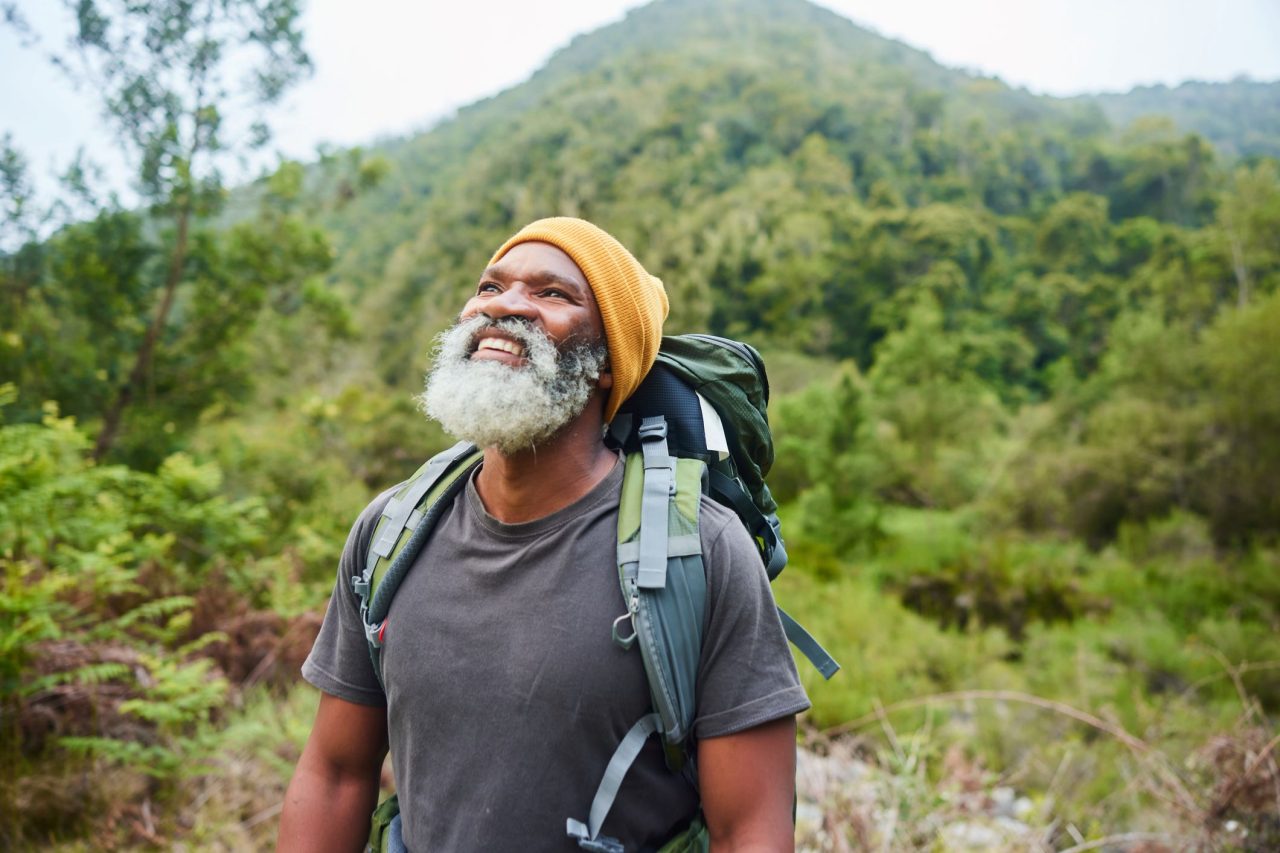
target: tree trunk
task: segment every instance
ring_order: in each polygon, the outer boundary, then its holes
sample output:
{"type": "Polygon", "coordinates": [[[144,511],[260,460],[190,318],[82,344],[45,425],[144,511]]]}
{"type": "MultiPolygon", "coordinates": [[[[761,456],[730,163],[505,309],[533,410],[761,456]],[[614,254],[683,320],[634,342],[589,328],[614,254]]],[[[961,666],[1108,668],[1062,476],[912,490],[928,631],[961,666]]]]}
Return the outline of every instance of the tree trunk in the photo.
{"type": "Polygon", "coordinates": [[[1249,271],[1245,260],[1243,242],[1235,226],[1234,219],[1228,210],[1224,216],[1228,241],[1231,253],[1232,265],[1237,283],[1237,301],[1238,307],[1243,308],[1248,304],[1250,293],[1249,271]]]}
{"type": "Polygon", "coordinates": [[[139,349],[133,366],[126,381],[104,416],[102,428],[97,437],[92,455],[94,462],[101,461],[114,445],[125,409],[131,404],[137,390],[142,384],[150,371],[157,345],[173,303],[177,286],[181,280],[187,251],[189,223],[191,215],[190,206],[184,206],[179,213],[174,250],[160,303],[139,349]]]}

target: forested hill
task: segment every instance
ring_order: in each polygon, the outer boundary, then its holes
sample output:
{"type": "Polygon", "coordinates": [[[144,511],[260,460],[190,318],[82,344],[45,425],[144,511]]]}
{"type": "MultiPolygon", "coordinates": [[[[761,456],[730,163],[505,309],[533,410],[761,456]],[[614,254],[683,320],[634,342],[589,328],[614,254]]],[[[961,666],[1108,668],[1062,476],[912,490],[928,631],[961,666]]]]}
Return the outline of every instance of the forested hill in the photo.
{"type": "Polygon", "coordinates": [[[1097,104],[1117,127],[1123,128],[1144,117],[1166,117],[1182,129],[1202,135],[1225,154],[1246,157],[1257,155],[1280,158],[1280,81],[1266,82],[1238,79],[1228,83],[1188,82],[1172,88],[1161,85],[1134,88],[1130,92],[1084,96],[1078,100],[1097,104]]]}
{"type": "MultiPolygon", "coordinates": [[[[444,322],[495,244],[512,228],[539,215],[570,213],[596,218],[628,242],[673,289],[673,329],[706,328],[870,364],[875,343],[901,318],[889,305],[910,303],[920,288],[938,290],[950,310],[979,311],[1023,274],[1040,274],[1049,268],[1028,254],[1037,241],[1033,228],[1052,209],[1077,232],[1142,217],[1145,230],[1122,261],[1131,269],[1148,257],[1165,226],[1199,227],[1214,219],[1210,171],[1217,157],[1208,143],[1165,126],[1144,125],[1117,140],[1096,104],[1043,98],[937,65],[926,54],[875,35],[803,0],[660,0],[599,31],[576,38],[525,84],[464,109],[431,132],[387,146],[393,176],[330,223],[340,235],[338,277],[359,292],[367,322],[380,328],[378,364],[387,378],[422,364],[423,335],[444,322]]],[[[1027,365],[1003,365],[1021,383],[1037,384],[1027,365]]],[[[1039,351],[1022,361],[1042,367],[1063,353],[1039,351]]]]}
{"type": "MultiPolygon", "coordinates": [[[[905,388],[943,380],[1010,415],[1050,400],[1073,406],[1063,392],[1115,374],[1115,363],[1140,350],[1151,369],[1208,390],[1206,365],[1161,366],[1151,355],[1185,351],[1231,307],[1257,311],[1265,328],[1280,279],[1280,179],[1275,161],[1262,155],[1238,159],[1169,121],[1113,126],[1103,112],[1121,102],[1045,98],[939,65],[924,53],[876,35],[805,0],[656,0],[609,26],[574,39],[523,84],[460,110],[428,132],[379,146],[385,178],[357,191],[332,161],[309,170],[295,163],[234,199],[224,219],[204,221],[146,383],[147,406],[129,411],[114,457],[151,469],[172,452],[219,439],[196,426],[237,428],[269,414],[330,412],[368,424],[367,446],[345,448],[365,487],[393,481],[443,437],[427,431],[408,402],[421,381],[433,336],[453,318],[494,248],[515,229],[538,217],[563,214],[589,217],[620,237],[668,287],[672,307],[668,330],[720,332],[831,370],[841,365],[905,388]]],[[[41,250],[13,256],[13,305],[39,295],[42,308],[10,312],[1,339],[21,349],[0,377],[20,389],[9,416],[34,421],[51,399],[93,431],[145,340],[160,257],[140,223],[122,214],[69,228],[41,250]],[[94,309],[117,298],[127,322],[94,309]]],[[[1193,495],[1172,475],[1159,500],[1142,497],[1143,512],[1160,512],[1171,500],[1243,529],[1274,528],[1271,497],[1241,513],[1193,495]]],[[[972,485],[928,486],[908,476],[891,488],[893,498],[928,505],[964,502],[972,485]]],[[[1248,110],[1228,109],[1222,134],[1235,139],[1264,124],[1237,124],[1248,110]]],[[[1163,402],[1181,413],[1187,389],[1169,385],[1163,402]]],[[[1110,536],[1127,510],[1108,511],[1097,529],[1110,536]]],[[[906,424],[895,425],[904,442],[935,440],[906,424]]],[[[1117,392],[1110,386],[1089,395],[1090,406],[1117,392]]],[[[1254,465],[1239,484],[1272,469],[1254,465]]],[[[284,485],[245,485],[269,493],[284,485]]]]}
{"type": "MultiPolygon", "coordinates": [[[[395,176],[333,224],[344,233],[342,273],[367,288],[434,297],[464,287],[511,224],[554,212],[593,216],[609,224],[667,276],[676,292],[674,320],[681,327],[713,323],[710,288],[732,272],[708,267],[736,226],[721,214],[753,206],[769,221],[780,202],[769,169],[783,166],[821,197],[918,205],[937,197],[1019,211],[1060,186],[1059,170],[1072,134],[1101,132],[1105,122],[1096,108],[1071,109],[941,67],[920,52],[868,33],[845,19],[801,0],[699,0],[692,2],[658,2],[634,11],[623,21],[572,41],[526,83],[463,110],[430,133],[390,146],[395,176]]],[[[790,289],[790,280],[770,287],[790,289]]]]}
{"type": "MultiPolygon", "coordinates": [[[[1163,364],[1166,354],[1192,352],[1226,307],[1249,308],[1266,328],[1280,308],[1269,296],[1280,284],[1280,181],[1274,159],[1236,159],[1168,120],[1113,127],[1097,102],[1040,97],[939,65],[921,52],[875,35],[803,0],[657,0],[610,26],[575,39],[524,84],[466,108],[428,133],[387,145],[390,173],[382,184],[329,217],[338,257],[330,279],[351,299],[360,333],[322,375],[326,387],[389,385],[406,398],[420,381],[433,334],[452,319],[495,246],[518,226],[543,215],[566,214],[591,218],[619,236],[668,285],[672,307],[669,331],[707,330],[831,364],[842,361],[908,389],[942,381],[963,389],[939,423],[978,425],[991,400],[1008,410],[1056,398],[1066,419],[1078,382],[1105,384],[1086,393],[1086,409],[1127,388],[1184,415],[1179,402],[1220,387],[1200,382],[1222,367],[1163,364]],[[1117,365],[1135,360],[1134,373],[1116,373],[1117,365]]],[[[1157,498],[1105,491],[1104,508],[1072,529],[1106,539],[1129,512],[1158,513],[1177,505],[1213,516],[1217,535],[1274,527],[1275,505],[1258,479],[1271,463],[1232,474],[1197,451],[1168,470],[1214,470],[1231,496],[1193,496],[1162,472],[1157,498]]],[[[911,476],[894,486],[894,498],[929,505],[968,500],[970,486],[926,484],[911,476]]],[[[938,448],[926,420],[894,427],[904,443],[929,456],[938,448]]],[[[1199,447],[1201,424],[1186,422],[1187,440],[1199,447]]],[[[1058,524],[1029,510],[1028,524],[1058,524]]]]}

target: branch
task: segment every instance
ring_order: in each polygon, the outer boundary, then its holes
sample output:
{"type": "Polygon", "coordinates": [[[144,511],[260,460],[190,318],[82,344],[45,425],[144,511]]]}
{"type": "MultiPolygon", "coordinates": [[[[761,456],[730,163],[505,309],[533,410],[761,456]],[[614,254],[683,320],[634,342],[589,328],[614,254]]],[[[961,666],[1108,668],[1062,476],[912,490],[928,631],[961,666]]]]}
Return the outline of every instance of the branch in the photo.
{"type": "Polygon", "coordinates": [[[1163,776],[1165,783],[1177,797],[1181,805],[1191,812],[1198,812],[1199,808],[1195,798],[1172,769],[1166,766],[1159,752],[1118,725],[1064,703],[1017,691],[1007,690],[963,690],[931,695],[897,702],[856,719],[825,730],[825,735],[835,735],[853,731],[880,720],[884,714],[936,704],[981,700],[1016,702],[1055,712],[1109,734],[1135,754],[1152,761],[1163,776]]]}
{"type": "Polygon", "coordinates": [[[1080,853],[1116,844],[1131,842],[1152,841],[1175,845],[1185,843],[1187,839],[1161,833],[1139,832],[1129,832],[1110,836],[1079,844],[1058,852],[1061,853],[1080,853]]]}

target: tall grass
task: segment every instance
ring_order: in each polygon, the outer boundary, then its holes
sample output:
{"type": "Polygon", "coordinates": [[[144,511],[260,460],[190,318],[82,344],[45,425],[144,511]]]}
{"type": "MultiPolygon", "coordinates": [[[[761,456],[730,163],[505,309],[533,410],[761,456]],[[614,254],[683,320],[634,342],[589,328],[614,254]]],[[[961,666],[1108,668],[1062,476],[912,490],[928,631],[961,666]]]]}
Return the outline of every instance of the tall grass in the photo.
{"type": "MultiPolygon", "coordinates": [[[[1259,551],[1229,559],[1215,553],[1195,520],[1176,517],[1129,529],[1116,546],[1094,554],[1078,544],[1005,532],[983,535],[978,519],[957,512],[893,509],[881,515],[885,540],[863,558],[836,554],[822,542],[795,540],[792,564],[776,584],[780,602],[826,643],[845,669],[828,683],[800,667],[815,706],[806,719],[810,739],[858,736],[870,761],[890,770],[904,736],[927,742],[920,757],[957,750],[1033,800],[1052,830],[1040,838],[1047,850],[1082,844],[1120,831],[1157,836],[1173,827],[1180,844],[1219,847],[1277,837],[1280,785],[1274,762],[1275,712],[1280,706],[1279,574],[1274,553],[1259,551]],[[1230,793],[1246,790],[1256,794],[1251,804],[1230,793]]],[[[931,797],[946,780],[940,761],[927,774],[931,797]]],[[[937,811],[916,802],[907,810],[937,816],[937,811]]]]}

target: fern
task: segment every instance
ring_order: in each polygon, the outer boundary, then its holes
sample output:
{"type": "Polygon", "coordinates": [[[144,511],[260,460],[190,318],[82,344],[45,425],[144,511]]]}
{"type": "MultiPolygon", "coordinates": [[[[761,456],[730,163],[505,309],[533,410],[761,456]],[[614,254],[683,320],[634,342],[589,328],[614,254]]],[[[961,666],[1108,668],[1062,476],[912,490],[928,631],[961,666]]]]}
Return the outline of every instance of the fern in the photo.
{"type": "Polygon", "coordinates": [[[143,603],[132,609],[114,621],[113,626],[122,631],[131,627],[140,621],[158,621],[166,617],[187,611],[194,606],[194,600],[191,596],[180,595],[154,599],[143,603]]]}
{"type": "Polygon", "coordinates": [[[231,641],[226,633],[221,631],[211,631],[202,634],[193,640],[176,648],[173,654],[183,658],[193,655],[213,644],[231,641]]]}
{"type": "MultiPolygon", "coordinates": [[[[125,770],[168,781],[200,770],[212,753],[210,730],[215,710],[225,706],[230,688],[209,659],[195,657],[226,635],[213,632],[191,637],[196,597],[213,569],[223,572],[238,590],[251,592],[259,574],[250,568],[266,520],[261,502],[231,502],[216,493],[222,478],[215,467],[177,456],[154,474],[86,462],[87,439],[71,422],[50,410],[41,424],[0,425],[0,694],[17,703],[42,701],[41,694],[71,685],[85,689],[96,727],[123,715],[136,723],[84,734],[85,721],[64,721],[82,729],[55,741],[64,756],[91,758],[125,770]],[[41,674],[31,664],[57,642],[60,654],[88,662],[41,674]],[[115,648],[122,656],[102,661],[101,648],[115,648]]],[[[25,748],[16,726],[0,728],[0,756],[17,756],[25,748]]],[[[0,402],[12,395],[12,389],[0,387],[0,402]]],[[[46,712],[62,713],[55,703],[46,712]]]]}
{"type": "Polygon", "coordinates": [[[97,685],[129,678],[134,673],[128,665],[117,662],[94,662],[69,670],[47,674],[33,680],[24,688],[24,693],[32,694],[65,684],[97,685]]]}

